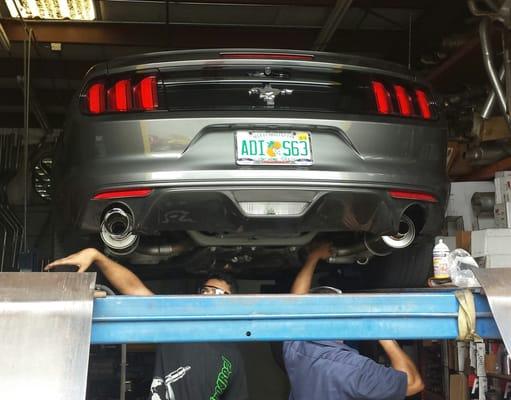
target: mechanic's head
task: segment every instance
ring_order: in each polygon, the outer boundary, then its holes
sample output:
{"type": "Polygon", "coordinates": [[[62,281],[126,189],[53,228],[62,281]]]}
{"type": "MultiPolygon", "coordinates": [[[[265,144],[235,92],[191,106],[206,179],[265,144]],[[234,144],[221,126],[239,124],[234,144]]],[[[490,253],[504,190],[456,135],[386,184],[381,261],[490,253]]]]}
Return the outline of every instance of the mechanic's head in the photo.
{"type": "Polygon", "coordinates": [[[233,277],[229,273],[218,271],[209,273],[207,277],[203,280],[201,285],[199,287],[199,293],[206,295],[225,295],[232,294],[237,292],[237,283],[233,277]]]}

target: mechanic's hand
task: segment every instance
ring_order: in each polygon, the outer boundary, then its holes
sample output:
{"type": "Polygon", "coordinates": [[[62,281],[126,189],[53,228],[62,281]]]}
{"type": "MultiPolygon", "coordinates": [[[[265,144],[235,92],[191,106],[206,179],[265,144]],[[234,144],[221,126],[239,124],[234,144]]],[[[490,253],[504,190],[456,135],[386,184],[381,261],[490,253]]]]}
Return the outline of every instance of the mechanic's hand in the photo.
{"type": "Polygon", "coordinates": [[[56,267],[66,265],[74,265],[78,266],[77,272],[85,272],[95,261],[99,253],[96,249],[92,248],[87,248],[64,258],[56,260],[49,264],[43,270],[48,271],[56,267]]]}
{"type": "Polygon", "coordinates": [[[313,244],[309,252],[309,258],[319,261],[320,260],[325,260],[332,256],[333,256],[333,251],[332,244],[329,242],[318,242],[320,243],[313,244]]]}

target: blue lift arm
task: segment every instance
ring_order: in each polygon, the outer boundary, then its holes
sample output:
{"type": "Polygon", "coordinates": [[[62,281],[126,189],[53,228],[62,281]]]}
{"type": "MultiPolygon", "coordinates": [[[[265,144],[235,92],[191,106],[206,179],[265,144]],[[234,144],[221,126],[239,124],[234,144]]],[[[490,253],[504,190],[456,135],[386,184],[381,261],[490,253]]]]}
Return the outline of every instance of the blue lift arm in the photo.
{"type": "MultiPolygon", "coordinates": [[[[401,339],[455,339],[458,335],[458,304],[453,291],[434,291],[413,293],[383,293],[330,295],[293,295],[161,296],[142,297],[126,296],[113,296],[94,300],[91,344],[99,344],[228,341],[263,341],[341,339],[350,340],[401,339]]],[[[477,333],[484,338],[501,338],[485,297],[475,293],[477,321],[477,333]]]]}

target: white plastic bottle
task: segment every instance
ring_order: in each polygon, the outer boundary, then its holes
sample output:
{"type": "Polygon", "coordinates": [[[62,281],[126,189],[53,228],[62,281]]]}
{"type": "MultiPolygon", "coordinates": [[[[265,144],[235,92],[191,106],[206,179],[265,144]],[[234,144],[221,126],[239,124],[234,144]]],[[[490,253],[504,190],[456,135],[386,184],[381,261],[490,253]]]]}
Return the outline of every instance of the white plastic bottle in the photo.
{"type": "Polygon", "coordinates": [[[434,246],[433,251],[433,257],[434,279],[445,279],[449,278],[448,263],[449,248],[443,241],[442,239],[439,239],[438,243],[434,246]]]}

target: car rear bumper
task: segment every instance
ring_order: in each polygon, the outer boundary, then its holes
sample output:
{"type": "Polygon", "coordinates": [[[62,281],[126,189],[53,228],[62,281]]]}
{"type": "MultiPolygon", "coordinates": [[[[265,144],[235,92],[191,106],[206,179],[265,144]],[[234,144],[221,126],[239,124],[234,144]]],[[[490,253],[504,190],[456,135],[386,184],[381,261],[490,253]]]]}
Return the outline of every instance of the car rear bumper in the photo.
{"type": "Polygon", "coordinates": [[[79,115],[70,121],[56,160],[56,201],[59,215],[74,226],[88,232],[98,232],[105,209],[120,201],[134,213],[136,232],[150,235],[168,231],[183,231],[232,232],[256,234],[280,233],[284,235],[315,231],[352,231],[388,234],[397,232],[400,216],[409,206],[416,205],[423,214],[422,234],[437,233],[443,217],[448,187],[445,169],[446,136],[441,124],[397,123],[391,119],[378,122],[370,120],[332,120],[305,118],[244,117],[200,118],[168,118],[164,116],[154,119],[116,120],[112,117],[88,118],[79,115]],[[237,166],[235,158],[235,132],[240,129],[299,130],[310,131],[314,165],[303,167],[279,166],[237,166]],[[239,198],[263,202],[282,201],[291,202],[300,200],[308,204],[300,215],[254,217],[243,212],[239,198]],[[148,198],[117,200],[91,200],[97,194],[107,189],[148,187],[155,190],[148,198]],[[438,201],[434,203],[392,198],[388,193],[390,188],[432,194],[438,201]]]}
{"type": "Polygon", "coordinates": [[[387,188],[315,185],[254,185],[232,184],[228,186],[198,185],[155,186],[149,196],[141,198],[93,199],[89,194],[86,201],[75,203],[76,208],[70,213],[80,216],[75,222],[81,230],[98,233],[105,210],[120,205],[134,214],[134,232],[149,235],[157,235],[163,232],[178,231],[203,231],[215,233],[248,233],[256,235],[293,235],[309,232],[341,231],[368,232],[380,235],[397,232],[401,216],[412,206],[419,210],[420,221],[416,221],[422,234],[435,234],[439,229],[443,218],[445,193],[433,194],[438,201],[434,202],[419,201],[411,199],[395,199],[389,193],[387,188]],[[292,215],[253,215],[242,206],[247,203],[293,203],[303,205],[303,209],[292,215]]]}

